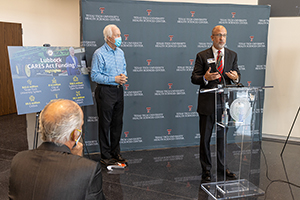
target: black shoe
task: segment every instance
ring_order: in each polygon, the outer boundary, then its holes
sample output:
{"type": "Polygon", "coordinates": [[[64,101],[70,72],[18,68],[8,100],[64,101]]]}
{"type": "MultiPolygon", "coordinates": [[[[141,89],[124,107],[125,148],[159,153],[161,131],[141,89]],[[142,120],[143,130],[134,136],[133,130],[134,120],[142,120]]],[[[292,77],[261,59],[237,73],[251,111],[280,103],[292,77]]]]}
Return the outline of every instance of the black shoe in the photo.
{"type": "Polygon", "coordinates": [[[115,155],[117,156],[113,156],[113,159],[118,162],[122,163],[126,163],[127,161],[127,160],[123,158],[120,154],[115,155]]]}
{"type": "Polygon", "coordinates": [[[101,159],[101,161],[100,162],[105,165],[107,166],[111,165],[115,165],[118,163],[113,159],[101,159]]]}
{"type": "Polygon", "coordinates": [[[236,174],[232,172],[229,171],[229,169],[226,169],[226,178],[231,179],[236,179],[236,174]]]}
{"type": "Polygon", "coordinates": [[[210,171],[206,170],[208,171],[203,171],[202,174],[202,181],[205,182],[210,182],[211,180],[211,176],[210,171]]]}

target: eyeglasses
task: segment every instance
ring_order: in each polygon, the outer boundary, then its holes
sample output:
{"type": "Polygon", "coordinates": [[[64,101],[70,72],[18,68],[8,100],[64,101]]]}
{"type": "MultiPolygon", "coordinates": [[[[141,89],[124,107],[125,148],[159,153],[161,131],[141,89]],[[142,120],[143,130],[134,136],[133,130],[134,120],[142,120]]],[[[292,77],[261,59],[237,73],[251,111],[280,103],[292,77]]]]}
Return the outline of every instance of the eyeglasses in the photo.
{"type": "Polygon", "coordinates": [[[213,35],[221,38],[222,36],[226,38],[227,36],[227,34],[215,34],[213,35]]]}

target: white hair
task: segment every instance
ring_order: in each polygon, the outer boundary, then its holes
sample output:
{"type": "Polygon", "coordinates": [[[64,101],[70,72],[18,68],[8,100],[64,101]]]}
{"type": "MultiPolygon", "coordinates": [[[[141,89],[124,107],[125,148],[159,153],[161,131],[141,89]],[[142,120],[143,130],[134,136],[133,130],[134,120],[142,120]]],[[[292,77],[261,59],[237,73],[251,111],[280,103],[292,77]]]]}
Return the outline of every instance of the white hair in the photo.
{"type": "Polygon", "coordinates": [[[113,24],[110,24],[106,26],[103,30],[103,34],[105,42],[107,42],[107,37],[112,37],[113,31],[112,33],[112,29],[113,27],[118,28],[117,26],[113,24]]]}
{"type": "Polygon", "coordinates": [[[70,140],[71,134],[75,129],[79,129],[81,127],[83,114],[81,108],[74,101],[62,99],[52,100],[49,104],[47,104],[40,114],[39,121],[39,131],[41,134],[43,142],[44,141],[54,142],[61,145],[70,140]],[[59,109],[60,113],[55,115],[52,113],[57,113],[55,109],[60,106],[59,105],[63,105],[64,109],[59,109]],[[49,107],[54,104],[58,104],[54,105],[54,109],[49,107]]]}

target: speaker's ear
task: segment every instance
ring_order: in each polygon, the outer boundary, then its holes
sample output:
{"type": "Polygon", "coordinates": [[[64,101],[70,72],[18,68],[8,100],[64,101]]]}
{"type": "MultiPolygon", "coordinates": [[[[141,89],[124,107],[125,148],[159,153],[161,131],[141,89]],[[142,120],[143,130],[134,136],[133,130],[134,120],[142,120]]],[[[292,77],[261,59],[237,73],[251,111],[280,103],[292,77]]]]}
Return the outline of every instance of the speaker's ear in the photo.
{"type": "Polygon", "coordinates": [[[72,131],[71,136],[71,140],[73,141],[77,140],[75,138],[75,133],[76,129],[72,131]]]}

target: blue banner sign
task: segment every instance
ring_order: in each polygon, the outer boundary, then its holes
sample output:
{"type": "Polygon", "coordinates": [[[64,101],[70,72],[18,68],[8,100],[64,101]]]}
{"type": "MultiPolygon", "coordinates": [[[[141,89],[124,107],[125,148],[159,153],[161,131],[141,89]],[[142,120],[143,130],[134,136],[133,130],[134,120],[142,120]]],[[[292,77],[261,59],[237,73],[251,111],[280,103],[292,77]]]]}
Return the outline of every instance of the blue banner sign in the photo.
{"type": "Polygon", "coordinates": [[[23,114],[39,112],[53,99],[67,99],[75,101],[79,106],[93,105],[93,101],[88,71],[85,60],[85,48],[61,47],[33,47],[9,46],[8,48],[14,91],[18,114],[23,114]]]}

